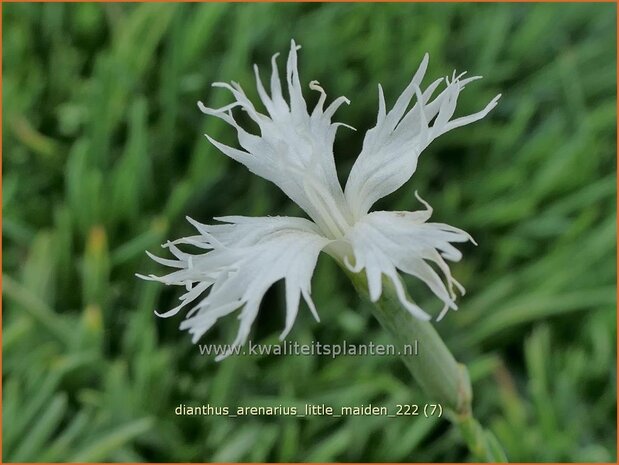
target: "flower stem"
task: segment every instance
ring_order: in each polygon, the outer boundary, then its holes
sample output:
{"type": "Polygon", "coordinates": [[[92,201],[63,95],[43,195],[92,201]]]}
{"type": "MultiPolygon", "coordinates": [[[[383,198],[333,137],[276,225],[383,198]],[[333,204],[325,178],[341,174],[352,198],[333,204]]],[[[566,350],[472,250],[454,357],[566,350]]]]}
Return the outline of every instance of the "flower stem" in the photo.
{"type": "MultiPolygon", "coordinates": [[[[447,409],[449,418],[458,428],[471,453],[477,461],[494,462],[507,462],[506,456],[495,436],[489,431],[484,429],[474,417],[472,410],[472,391],[467,369],[464,365],[457,362],[431,323],[416,318],[402,308],[392,283],[384,278],[382,294],[378,301],[373,303],[373,313],[379,322],[396,340],[403,347],[418,341],[419,352],[414,355],[405,355],[401,358],[416,381],[426,393],[447,409]]],[[[358,292],[369,301],[367,281],[365,273],[353,273],[345,269],[358,292]]]]}

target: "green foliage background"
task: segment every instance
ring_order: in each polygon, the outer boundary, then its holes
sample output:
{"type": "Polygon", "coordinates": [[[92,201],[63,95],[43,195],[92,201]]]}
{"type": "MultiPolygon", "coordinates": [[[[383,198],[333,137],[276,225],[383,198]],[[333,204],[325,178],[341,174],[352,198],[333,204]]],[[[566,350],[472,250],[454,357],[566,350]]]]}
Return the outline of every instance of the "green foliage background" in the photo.
{"type": "MultiPolygon", "coordinates": [[[[460,114],[476,111],[500,91],[504,99],[486,120],[441,137],[424,152],[414,179],[378,207],[413,210],[421,207],[412,195],[415,189],[436,208],[434,219],[469,230],[480,245],[464,247],[465,259],[451,269],[468,290],[459,307],[437,326],[458,359],[470,365],[477,417],[499,437],[512,461],[616,461],[616,283],[615,4],[115,4],[3,4],[3,461],[456,461],[468,459],[457,432],[445,421],[419,418],[354,417],[335,419],[183,417],[174,414],[177,405],[302,405],[307,402],[340,405],[390,405],[426,401],[396,357],[233,357],[220,364],[202,355],[177,328],[181,318],[158,320],[152,310],[171,308],[179,291],[136,279],[133,274],[163,271],[144,255],[145,248],[159,254],[159,243],[190,233],[184,214],[207,223],[213,215],[301,214],[276,188],[223,156],[201,136],[205,132],[232,144],[233,131],[196,110],[197,99],[216,107],[230,101],[226,92],[210,87],[211,82],[237,80],[254,96],[252,62],[267,72],[271,53],[288,51],[291,36],[301,43],[300,68],[303,83],[317,78],[332,98],[346,94],[353,102],[336,116],[360,131],[340,130],[335,156],[344,179],[377,112],[377,82],[381,82],[391,103],[408,83],[425,50],[431,54],[428,80],[460,69],[487,76],[466,88],[459,103],[460,114]]],[[[323,321],[316,324],[304,307],[289,340],[389,344],[389,340],[328,257],[320,258],[312,292],[323,321]]],[[[283,289],[278,285],[267,294],[252,339],[274,344],[283,324],[283,289]]],[[[207,342],[229,342],[237,325],[232,317],[207,336],[207,342]]],[[[433,300],[411,281],[411,293],[423,305],[432,308],[433,300]]]]}

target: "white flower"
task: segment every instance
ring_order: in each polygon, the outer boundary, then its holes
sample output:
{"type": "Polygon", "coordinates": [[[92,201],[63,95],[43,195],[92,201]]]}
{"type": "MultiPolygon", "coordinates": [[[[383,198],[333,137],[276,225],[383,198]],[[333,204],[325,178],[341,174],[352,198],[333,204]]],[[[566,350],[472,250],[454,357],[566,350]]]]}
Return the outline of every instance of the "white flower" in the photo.
{"type": "Polygon", "coordinates": [[[431,207],[417,196],[426,210],[411,212],[368,211],[376,201],[400,188],[414,173],[419,155],[437,137],[453,129],[481,119],[495,107],[500,96],[495,97],[482,111],[452,120],[459,94],[466,85],[480,77],[463,78],[463,74],[445,79],[446,86],[436,97],[432,96],[444,79],[438,79],[422,91],[420,86],[428,64],[427,53],[411,82],[388,113],[380,84],[377,124],[366,133],[361,152],[352,169],[344,190],[338,181],[333,153],[333,143],[339,123],[332,123],[331,118],[340,105],[349,101],[341,96],[324,109],[326,94],[315,80],[308,87],[320,93],[317,105],[309,113],[303,96],[297,66],[297,45],[292,41],[287,63],[286,79],[289,99],[284,98],[275,55],[273,59],[269,94],[265,89],[255,66],[257,89],[267,114],[259,112],[238,83],[215,83],[233,93],[234,102],[219,109],[208,108],[200,102],[199,107],[205,113],[222,119],[236,129],[242,150],[225,145],[206,135],[209,141],[229,157],[243,164],[252,172],[274,183],[307,213],[311,220],[287,217],[246,217],[236,216],[215,218],[223,224],[203,225],[188,218],[199,234],[165,244],[176,259],[163,259],[149,254],[154,260],[177,270],[163,276],[140,277],[172,285],[184,285],[187,291],[180,299],[181,305],[159,316],[172,316],[191,304],[181,328],[190,331],[194,344],[222,317],[239,310],[240,327],[233,346],[243,345],[247,338],[265,292],[278,280],[285,279],[286,319],[282,339],[288,334],[295,320],[302,295],[317,321],[318,316],[310,295],[311,279],[319,253],[323,250],[352,271],[366,272],[371,300],[380,298],[382,274],[393,282],[403,306],[419,319],[430,319],[429,314],[407,299],[398,272],[410,274],[422,280],[444,304],[439,320],[449,308],[456,309],[454,287],[463,293],[464,289],[452,276],[445,260],[458,261],[462,254],[451,244],[473,240],[466,232],[446,224],[430,223],[431,207]],[[238,106],[259,126],[260,135],[251,134],[237,124],[231,111],[238,106]],[[201,254],[189,254],[178,249],[179,244],[190,245],[206,251],[201,254]],[[409,108],[413,96],[417,102],[409,108]]]}

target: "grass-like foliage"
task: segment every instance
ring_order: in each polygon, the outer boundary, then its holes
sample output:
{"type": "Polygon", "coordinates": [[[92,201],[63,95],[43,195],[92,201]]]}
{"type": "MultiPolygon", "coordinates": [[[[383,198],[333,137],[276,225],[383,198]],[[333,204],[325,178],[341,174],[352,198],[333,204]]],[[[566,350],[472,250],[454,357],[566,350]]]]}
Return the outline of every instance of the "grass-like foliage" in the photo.
{"type": "MultiPolygon", "coordinates": [[[[455,461],[468,459],[458,434],[446,421],[419,417],[264,417],[176,416],[177,405],[387,405],[426,402],[397,357],[231,357],[220,364],[202,355],[178,329],[181,316],[161,321],[152,312],[173,307],[178,291],[135,279],[134,273],[162,272],[143,252],[158,252],[162,241],[190,233],[184,214],[206,223],[212,216],[300,214],[277,189],[220,154],[201,134],[233,144],[233,131],[197,110],[198,99],[215,108],[228,102],[226,92],[209,87],[213,81],[239,80],[254,98],[252,63],[267,69],[271,53],[287,51],[291,37],[301,44],[300,69],[304,85],[317,78],[330,96],[347,95],[353,103],[339,111],[336,119],[364,130],[374,125],[379,81],[391,103],[409,81],[424,52],[431,52],[428,80],[463,69],[486,77],[465,90],[458,105],[462,114],[477,111],[500,91],[504,96],[495,111],[483,121],[441,137],[424,152],[413,180],[377,208],[412,210],[420,208],[412,193],[416,190],[435,207],[435,219],[470,231],[480,246],[465,246],[463,260],[451,269],[469,292],[437,328],[456,357],[471,368],[476,416],[498,437],[511,461],[616,461],[615,191],[615,4],[120,4],[3,4],[3,461],[455,461]]],[[[301,342],[390,343],[389,338],[330,259],[319,260],[312,292],[323,322],[315,323],[305,306],[289,338],[301,342]]],[[[283,288],[277,284],[267,295],[251,340],[275,343],[284,323],[283,288]]],[[[360,134],[341,128],[335,154],[344,179],[361,145],[360,134]]],[[[234,336],[237,321],[233,316],[205,336],[209,343],[226,343],[234,336]]],[[[410,281],[410,294],[426,308],[434,304],[425,289],[410,281]]]]}

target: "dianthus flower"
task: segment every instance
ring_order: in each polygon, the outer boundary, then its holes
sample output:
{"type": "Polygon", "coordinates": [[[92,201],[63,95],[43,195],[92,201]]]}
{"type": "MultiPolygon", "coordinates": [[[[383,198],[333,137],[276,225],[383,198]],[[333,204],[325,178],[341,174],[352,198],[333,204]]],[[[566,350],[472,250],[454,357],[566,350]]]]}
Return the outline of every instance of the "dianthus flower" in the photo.
{"type": "Polygon", "coordinates": [[[361,150],[343,190],[338,180],[333,152],[336,129],[344,124],[330,121],[340,105],[350,101],[340,96],[325,108],[326,94],[317,81],[310,81],[309,88],[320,93],[317,104],[310,112],[304,99],[297,66],[297,45],[292,41],[287,63],[286,79],[288,99],[284,97],[275,54],[273,58],[269,94],[265,88],[255,66],[257,91],[267,114],[258,111],[237,82],[213,84],[229,90],[235,99],[231,104],[215,109],[198,104],[202,112],[223,120],[236,130],[241,149],[225,145],[206,135],[209,141],[226,155],[247,167],[251,172],[274,183],[307,214],[310,219],[278,216],[256,217],[230,216],[215,218],[221,224],[205,225],[188,218],[198,234],[164,244],[176,259],[165,259],[149,254],[154,260],[176,270],[166,275],[141,277],[187,288],[177,307],[158,316],[169,317],[190,306],[180,328],[190,331],[194,344],[221,318],[237,311],[240,324],[232,348],[245,343],[266,291],[278,280],[285,280],[286,316],[282,339],[289,333],[296,318],[302,296],[317,321],[318,314],[311,298],[311,280],[319,252],[324,251],[352,272],[366,274],[370,299],[376,301],[381,296],[383,274],[393,283],[401,305],[418,319],[428,320],[431,316],[408,298],[399,273],[409,274],[423,281],[444,304],[439,319],[450,309],[456,309],[455,289],[464,294],[464,289],[452,276],[446,260],[454,262],[461,259],[461,254],[452,244],[472,241],[471,236],[460,229],[446,224],[429,222],[432,212],[430,205],[415,194],[425,208],[419,211],[370,211],[375,202],[400,188],[414,174],[420,154],[433,140],[451,130],[482,119],[496,106],[500,94],[478,112],[467,116],[453,118],[458,97],[464,86],[481,77],[464,77],[464,73],[432,82],[424,91],[420,86],[428,65],[427,53],[412,80],[388,112],[380,84],[376,126],[366,132],[361,150]],[[240,126],[233,115],[233,110],[240,107],[258,125],[260,134],[252,134],[240,126]],[[194,246],[206,252],[192,255],[179,249],[180,244],[194,246]],[[433,96],[444,81],[445,87],[438,95],[433,96]]]}

